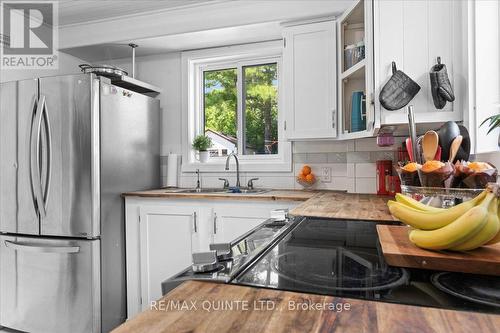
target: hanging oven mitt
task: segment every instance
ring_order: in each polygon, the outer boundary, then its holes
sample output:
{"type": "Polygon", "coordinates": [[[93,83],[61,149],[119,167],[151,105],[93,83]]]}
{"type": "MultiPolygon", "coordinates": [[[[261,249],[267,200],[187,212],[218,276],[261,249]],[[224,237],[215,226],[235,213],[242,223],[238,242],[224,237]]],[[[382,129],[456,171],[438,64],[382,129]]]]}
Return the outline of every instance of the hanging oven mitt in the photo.
{"type": "Polygon", "coordinates": [[[392,76],[382,89],[379,95],[379,101],[384,108],[388,110],[397,110],[406,106],[420,90],[420,86],[415,82],[401,70],[397,70],[395,62],[392,62],[392,76]]]}
{"type": "Polygon", "coordinates": [[[438,64],[434,65],[431,69],[429,74],[430,76],[431,90],[434,104],[437,109],[443,109],[447,101],[451,102],[455,100],[454,92],[448,77],[446,66],[442,64],[440,59],[438,56],[438,64]]]}

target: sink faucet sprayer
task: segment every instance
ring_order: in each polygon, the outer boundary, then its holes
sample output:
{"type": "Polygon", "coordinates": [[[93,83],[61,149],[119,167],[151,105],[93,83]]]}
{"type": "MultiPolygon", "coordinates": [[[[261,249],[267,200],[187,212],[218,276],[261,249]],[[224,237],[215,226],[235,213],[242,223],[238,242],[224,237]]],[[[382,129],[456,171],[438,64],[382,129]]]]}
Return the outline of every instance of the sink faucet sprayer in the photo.
{"type": "Polygon", "coordinates": [[[196,190],[197,192],[201,192],[201,187],[200,176],[200,172],[198,168],[196,171],[197,177],[197,181],[196,190]]]}

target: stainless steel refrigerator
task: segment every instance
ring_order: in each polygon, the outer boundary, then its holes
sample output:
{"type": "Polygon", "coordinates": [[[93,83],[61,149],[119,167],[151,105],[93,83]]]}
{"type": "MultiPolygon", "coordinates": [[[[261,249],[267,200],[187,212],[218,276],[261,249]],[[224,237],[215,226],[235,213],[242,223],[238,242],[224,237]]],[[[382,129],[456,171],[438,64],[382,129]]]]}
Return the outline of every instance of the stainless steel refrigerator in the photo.
{"type": "Polygon", "coordinates": [[[126,300],[124,230],[124,207],[121,192],[157,187],[160,183],[159,141],[160,112],[158,99],[110,84],[109,80],[89,74],[80,74],[4,83],[0,85],[0,325],[27,332],[108,332],[126,319],[126,300]]]}

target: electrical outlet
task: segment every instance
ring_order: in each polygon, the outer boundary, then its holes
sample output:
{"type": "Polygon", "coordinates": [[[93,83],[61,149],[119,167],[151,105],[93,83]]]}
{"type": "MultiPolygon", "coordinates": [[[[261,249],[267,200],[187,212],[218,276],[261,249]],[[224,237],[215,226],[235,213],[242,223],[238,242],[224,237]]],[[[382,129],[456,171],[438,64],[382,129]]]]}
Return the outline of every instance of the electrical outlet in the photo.
{"type": "Polygon", "coordinates": [[[331,168],[329,167],[322,167],[321,170],[321,174],[320,178],[321,182],[326,183],[330,183],[331,181],[331,168]]]}

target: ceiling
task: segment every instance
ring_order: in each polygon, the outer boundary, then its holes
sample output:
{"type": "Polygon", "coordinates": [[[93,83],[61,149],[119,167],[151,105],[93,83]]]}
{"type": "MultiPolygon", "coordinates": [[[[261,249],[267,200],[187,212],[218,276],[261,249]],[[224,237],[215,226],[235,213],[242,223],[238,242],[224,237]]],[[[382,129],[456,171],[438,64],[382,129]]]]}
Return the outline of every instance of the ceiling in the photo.
{"type": "Polygon", "coordinates": [[[352,5],[355,0],[158,0],[154,1],[146,0],[127,1],[111,0],[92,1],[84,0],[61,0],[59,8],[60,25],[70,44],[70,47],[63,47],[59,50],[88,62],[105,62],[110,60],[130,57],[131,50],[127,43],[133,42],[139,45],[136,56],[144,56],[172,52],[282,39],[282,23],[310,18],[340,15],[345,9],[352,5]],[[150,17],[157,18],[152,22],[150,17]],[[74,39],[75,34],[80,37],[74,39]]]}
{"type": "Polygon", "coordinates": [[[61,26],[86,22],[91,21],[110,19],[122,16],[141,14],[161,10],[170,9],[178,7],[187,7],[204,3],[218,1],[220,0],[158,0],[154,1],[150,0],[130,0],[126,1],[120,0],[58,0],[59,24],[61,26]]]}
{"type": "MultiPolygon", "coordinates": [[[[281,28],[279,24],[275,22],[217,29],[164,36],[144,39],[136,41],[140,46],[136,50],[137,56],[144,56],[184,50],[188,50],[240,44],[276,40],[281,38],[281,28]]],[[[132,53],[131,49],[127,43],[108,43],[96,45],[79,47],[60,50],[66,53],[89,62],[100,62],[130,57],[132,53]]]]}

